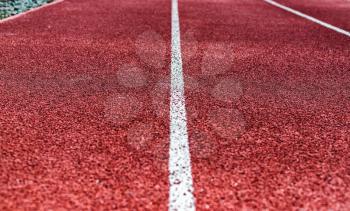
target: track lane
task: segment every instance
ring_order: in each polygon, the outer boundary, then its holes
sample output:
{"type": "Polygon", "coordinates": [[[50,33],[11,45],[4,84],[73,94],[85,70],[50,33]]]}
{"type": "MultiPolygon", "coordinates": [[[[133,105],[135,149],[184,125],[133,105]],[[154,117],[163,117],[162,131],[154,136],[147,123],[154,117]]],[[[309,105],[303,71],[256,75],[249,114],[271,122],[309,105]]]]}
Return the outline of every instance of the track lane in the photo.
{"type": "Polygon", "coordinates": [[[30,210],[66,209],[70,210],[109,209],[127,210],[132,209],[154,210],[167,208],[168,190],[168,172],[167,168],[169,119],[164,113],[169,94],[159,82],[169,75],[170,55],[170,2],[156,1],[139,2],[133,1],[66,1],[62,3],[27,15],[0,25],[0,73],[0,129],[0,192],[1,210],[25,209],[30,210]],[[159,46],[156,52],[148,51],[153,46],[159,46]],[[124,72],[130,68],[134,71],[128,75],[124,72]],[[131,68],[135,66],[142,70],[131,68]]]}
{"type": "Polygon", "coordinates": [[[300,12],[284,5],[278,3],[272,0],[266,0],[264,1],[274,6],[284,10],[298,16],[313,22],[327,28],[344,35],[350,37],[350,32],[337,27],[325,22],[313,17],[300,12]]]}
{"type": "Polygon", "coordinates": [[[299,1],[282,0],[278,0],[277,2],[314,17],[329,23],[345,30],[350,31],[350,13],[349,15],[350,7],[350,2],[346,0],[337,0],[333,1],[325,0],[318,1],[314,0],[308,1],[303,0],[299,1]]]}
{"type": "Polygon", "coordinates": [[[187,78],[186,89],[190,144],[195,194],[198,210],[246,210],[252,209],[291,210],[300,208],[313,209],[330,209],[341,210],[349,207],[349,160],[346,156],[349,152],[349,99],[350,95],[348,83],[350,51],[346,44],[349,38],[296,16],[280,12],[264,2],[250,0],[242,2],[202,0],[180,1],[181,29],[185,79],[187,78]]]}

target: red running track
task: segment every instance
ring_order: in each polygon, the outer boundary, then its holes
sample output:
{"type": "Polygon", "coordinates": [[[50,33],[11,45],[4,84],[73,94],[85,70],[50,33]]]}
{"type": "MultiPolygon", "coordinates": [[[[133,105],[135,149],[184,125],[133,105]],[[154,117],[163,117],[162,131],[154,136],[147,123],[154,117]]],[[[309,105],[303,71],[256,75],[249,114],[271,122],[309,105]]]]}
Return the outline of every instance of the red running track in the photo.
{"type": "Polygon", "coordinates": [[[349,210],[350,160],[348,155],[350,148],[350,86],[350,57],[349,38],[309,21],[272,6],[262,1],[203,1],[182,1],[180,8],[183,34],[189,33],[187,40],[185,34],[183,49],[185,64],[184,69],[187,74],[200,82],[202,90],[198,93],[187,91],[187,105],[199,108],[198,115],[189,117],[193,173],[198,210],[295,210],[299,209],[314,210],[349,210]]]}
{"type": "Polygon", "coordinates": [[[345,30],[350,31],[350,1],[344,0],[307,0],[309,1],[303,0],[296,1],[286,0],[278,0],[277,2],[304,13],[326,22],[335,26],[341,28],[345,30]]]}
{"type": "MultiPolygon", "coordinates": [[[[165,210],[168,205],[169,94],[170,32],[171,2],[157,0],[147,1],[67,0],[62,3],[35,12],[0,25],[0,161],[0,210],[165,210]]],[[[218,0],[180,0],[179,9],[188,124],[196,205],[198,210],[295,210],[303,208],[309,210],[346,210],[350,208],[350,134],[350,57],[349,38],[261,1],[251,0],[240,1],[218,0]]],[[[297,4],[289,2],[287,6],[349,31],[345,22],[331,10],[313,13],[313,4],[301,1],[297,4]],[[302,5],[310,5],[310,9],[303,11],[302,5]]],[[[339,5],[324,1],[330,7],[339,5]]]]}
{"type": "Polygon", "coordinates": [[[162,84],[156,85],[168,74],[170,57],[170,1],[150,1],[140,2],[100,0],[67,1],[54,5],[0,25],[0,71],[0,141],[0,210],[129,210],[133,209],[162,210],[166,209],[168,196],[167,162],[168,150],[168,118],[162,115],[162,99],[169,99],[168,92],[157,92],[158,96],[153,94],[158,87],[162,88],[162,84]],[[156,42],[164,51],[151,51],[156,42]],[[130,74],[125,73],[128,69],[134,70],[130,74]]]}

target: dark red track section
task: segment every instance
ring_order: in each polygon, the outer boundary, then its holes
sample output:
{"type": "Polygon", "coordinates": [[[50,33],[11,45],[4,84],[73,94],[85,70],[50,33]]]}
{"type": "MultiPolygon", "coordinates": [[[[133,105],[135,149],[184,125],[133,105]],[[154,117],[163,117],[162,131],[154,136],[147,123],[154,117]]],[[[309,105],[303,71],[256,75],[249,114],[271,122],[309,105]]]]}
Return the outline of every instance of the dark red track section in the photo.
{"type": "MultiPolygon", "coordinates": [[[[151,0],[142,1],[128,0],[66,0],[61,3],[35,12],[0,25],[0,210],[166,210],[168,201],[169,90],[171,23],[171,1],[151,0]]],[[[236,1],[224,0],[179,0],[182,50],[192,167],[197,210],[350,210],[350,38],[261,1],[255,0],[236,1]]],[[[279,0],[278,2],[331,24],[349,31],[350,4],[345,1],[297,1],[279,0]]]]}

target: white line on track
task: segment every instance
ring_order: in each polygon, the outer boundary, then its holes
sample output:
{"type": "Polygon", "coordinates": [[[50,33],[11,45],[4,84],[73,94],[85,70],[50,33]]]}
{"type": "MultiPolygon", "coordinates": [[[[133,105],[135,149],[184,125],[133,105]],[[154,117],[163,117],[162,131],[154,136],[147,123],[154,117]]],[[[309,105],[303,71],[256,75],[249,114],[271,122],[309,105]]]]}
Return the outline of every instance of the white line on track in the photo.
{"type": "Polygon", "coordinates": [[[337,32],[345,35],[350,37],[350,32],[344,30],[327,23],[324,22],[313,17],[307,15],[295,10],[278,3],[274,1],[270,0],[263,0],[266,2],[270,4],[275,6],[292,13],[299,16],[316,23],[325,27],[333,30],[337,32]]]}
{"type": "Polygon", "coordinates": [[[191,169],[191,163],[188,139],[186,112],[184,90],[184,81],[183,77],[182,64],[180,40],[180,31],[178,9],[178,0],[172,0],[172,11],[171,34],[172,38],[171,43],[171,87],[170,110],[170,138],[169,161],[169,182],[170,186],[169,195],[169,211],[195,211],[195,199],[193,193],[193,185],[191,169]]]}
{"type": "Polygon", "coordinates": [[[38,7],[31,9],[28,10],[24,12],[8,17],[4,19],[1,19],[0,22],[1,23],[7,22],[11,20],[13,20],[28,14],[44,8],[60,3],[64,1],[65,0],[56,0],[56,1],[42,5],[38,7]]]}

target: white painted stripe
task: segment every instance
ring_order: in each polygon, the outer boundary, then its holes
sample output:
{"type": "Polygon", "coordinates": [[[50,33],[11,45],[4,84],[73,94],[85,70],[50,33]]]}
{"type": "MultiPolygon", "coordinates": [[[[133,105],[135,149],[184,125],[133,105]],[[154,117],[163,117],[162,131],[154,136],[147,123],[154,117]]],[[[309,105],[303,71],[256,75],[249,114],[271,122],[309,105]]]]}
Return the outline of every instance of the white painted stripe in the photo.
{"type": "Polygon", "coordinates": [[[57,0],[55,1],[50,3],[44,4],[38,7],[33,8],[24,12],[11,16],[4,19],[1,19],[0,22],[1,23],[7,22],[11,20],[13,20],[28,14],[44,8],[50,6],[63,2],[65,0],[57,0]]]}
{"type": "Polygon", "coordinates": [[[327,23],[324,22],[313,17],[307,15],[295,10],[280,4],[274,1],[270,0],[264,0],[265,2],[270,3],[270,4],[280,8],[287,11],[299,16],[316,23],[325,27],[333,30],[337,32],[345,35],[350,37],[350,32],[344,30],[327,23]]]}
{"type": "Polygon", "coordinates": [[[191,163],[188,138],[186,114],[184,90],[184,85],[181,54],[179,18],[178,11],[178,0],[172,0],[172,23],[171,33],[172,37],[171,44],[171,87],[170,110],[170,138],[169,161],[169,181],[170,185],[169,196],[169,211],[195,211],[195,200],[193,194],[193,185],[191,169],[191,163]]]}

